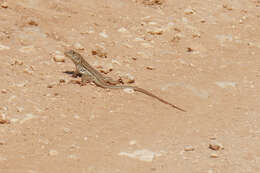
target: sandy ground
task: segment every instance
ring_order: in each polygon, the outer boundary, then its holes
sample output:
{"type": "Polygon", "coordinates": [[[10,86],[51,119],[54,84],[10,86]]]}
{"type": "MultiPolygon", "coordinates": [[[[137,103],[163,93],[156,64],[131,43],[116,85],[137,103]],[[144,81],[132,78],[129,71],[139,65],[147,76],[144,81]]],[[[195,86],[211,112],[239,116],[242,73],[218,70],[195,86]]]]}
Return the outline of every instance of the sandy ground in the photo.
{"type": "Polygon", "coordinates": [[[42,0],[0,1],[0,129],[0,173],[7,173],[122,173],[145,173],[149,172],[168,173],[260,173],[260,12],[260,0],[250,0],[231,1],[225,0],[186,1],[166,0],[42,0]],[[70,60],[63,56],[63,52],[69,49],[77,50],[98,70],[115,79],[121,78],[124,83],[131,82],[135,85],[146,89],[166,100],[186,110],[185,113],[175,109],[141,93],[130,93],[123,90],[105,90],[90,83],[85,86],[81,86],[70,81],[80,81],[80,78],[73,78],[70,72],[74,71],[74,66],[70,60]]]}

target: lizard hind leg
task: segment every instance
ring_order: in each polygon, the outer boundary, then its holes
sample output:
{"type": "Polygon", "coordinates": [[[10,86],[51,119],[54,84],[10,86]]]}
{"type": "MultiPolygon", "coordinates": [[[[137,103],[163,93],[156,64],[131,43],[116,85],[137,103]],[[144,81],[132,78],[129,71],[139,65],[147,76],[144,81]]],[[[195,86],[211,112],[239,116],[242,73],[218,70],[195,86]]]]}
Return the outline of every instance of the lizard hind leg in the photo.
{"type": "Polygon", "coordinates": [[[104,81],[107,83],[112,84],[110,85],[115,85],[120,84],[120,81],[112,79],[111,77],[104,77],[104,81]]]}
{"type": "Polygon", "coordinates": [[[87,84],[85,83],[89,83],[94,82],[94,80],[93,76],[87,74],[83,74],[81,77],[81,84],[79,85],[83,86],[87,84]]]}

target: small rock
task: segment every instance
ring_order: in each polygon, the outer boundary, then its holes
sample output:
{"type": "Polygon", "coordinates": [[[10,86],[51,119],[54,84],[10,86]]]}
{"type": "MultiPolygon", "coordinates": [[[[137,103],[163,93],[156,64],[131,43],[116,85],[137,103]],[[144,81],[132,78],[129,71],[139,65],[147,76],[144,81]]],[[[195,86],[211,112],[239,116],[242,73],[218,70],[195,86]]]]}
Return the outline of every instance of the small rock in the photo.
{"type": "Polygon", "coordinates": [[[35,50],[34,46],[32,45],[28,46],[25,46],[20,48],[19,51],[23,53],[29,53],[35,50]]]}
{"type": "Polygon", "coordinates": [[[58,96],[60,94],[58,93],[54,93],[54,96],[58,96]]]}
{"type": "Polygon", "coordinates": [[[184,10],[184,13],[187,15],[194,14],[196,12],[192,9],[188,8],[184,10]]]}
{"type": "Polygon", "coordinates": [[[145,68],[149,70],[154,70],[155,68],[156,67],[148,66],[145,68]]]}
{"type": "Polygon", "coordinates": [[[118,61],[114,59],[112,59],[111,62],[113,64],[121,65],[122,64],[118,61]]]}
{"type": "Polygon", "coordinates": [[[153,21],[151,21],[147,23],[150,25],[158,25],[158,23],[153,21]]]}
{"type": "Polygon", "coordinates": [[[29,113],[27,114],[26,114],[24,118],[20,120],[20,124],[22,124],[27,121],[30,120],[37,118],[39,116],[29,113]]]}
{"type": "Polygon", "coordinates": [[[90,30],[80,32],[80,34],[90,34],[95,33],[95,31],[90,29],[90,30]]]}
{"type": "Polygon", "coordinates": [[[10,47],[0,44],[0,51],[3,50],[9,50],[10,48],[10,47]]]}
{"type": "Polygon", "coordinates": [[[178,34],[177,34],[174,36],[173,37],[171,40],[172,43],[177,43],[181,40],[181,36],[178,34]]]}
{"type": "Polygon", "coordinates": [[[13,60],[15,61],[10,64],[12,65],[23,65],[23,61],[19,60],[15,59],[17,60],[13,60]]]}
{"type": "Polygon", "coordinates": [[[192,146],[189,145],[184,147],[184,151],[194,151],[196,149],[192,146]]]}
{"type": "Polygon", "coordinates": [[[16,83],[15,86],[20,87],[25,87],[28,83],[28,81],[24,81],[20,83],[16,83]]]}
{"type": "Polygon", "coordinates": [[[131,158],[141,160],[139,161],[151,162],[153,161],[155,157],[159,157],[163,155],[162,154],[161,152],[155,152],[145,149],[141,150],[137,150],[132,152],[133,153],[125,152],[121,152],[117,154],[120,156],[125,156],[131,158]]]}
{"type": "Polygon", "coordinates": [[[145,5],[154,6],[163,5],[161,4],[165,3],[165,0],[143,0],[141,2],[145,5]]]}
{"type": "Polygon", "coordinates": [[[1,93],[6,94],[7,92],[7,90],[5,89],[3,89],[2,88],[1,93]]]}
{"type": "Polygon", "coordinates": [[[207,173],[213,173],[213,170],[210,169],[210,171],[209,169],[207,173]]]}
{"type": "Polygon", "coordinates": [[[214,140],[210,142],[209,147],[211,149],[216,151],[221,150],[225,149],[224,148],[223,145],[218,142],[214,140]]]}
{"type": "Polygon", "coordinates": [[[118,32],[123,33],[127,33],[128,32],[126,28],[122,27],[118,29],[118,32]]]}
{"type": "Polygon", "coordinates": [[[84,50],[85,48],[78,42],[74,44],[73,47],[78,50],[84,50]]]}
{"type": "Polygon", "coordinates": [[[123,75],[119,74],[120,77],[120,81],[122,81],[122,83],[126,83],[130,84],[135,82],[135,80],[134,76],[129,73],[123,75]]]}
{"type": "Polygon", "coordinates": [[[100,36],[106,38],[108,38],[108,36],[105,32],[104,30],[103,32],[99,33],[100,36]]]}
{"type": "Polygon", "coordinates": [[[16,110],[17,108],[17,112],[21,112],[25,109],[22,107],[17,107],[16,110]]]}
{"type": "Polygon", "coordinates": [[[58,155],[58,151],[56,150],[50,150],[49,153],[50,156],[54,156],[58,155]]]}
{"type": "Polygon", "coordinates": [[[5,106],[1,107],[0,106],[0,110],[7,111],[9,109],[5,106]]]}
{"type": "Polygon", "coordinates": [[[92,50],[92,55],[96,55],[102,58],[107,58],[107,53],[103,50],[100,48],[96,48],[98,49],[92,50]]]}
{"type": "Polygon", "coordinates": [[[2,140],[0,140],[0,145],[5,145],[6,143],[6,141],[2,140]]]}
{"type": "Polygon", "coordinates": [[[217,153],[213,153],[209,156],[212,158],[218,158],[219,157],[217,153]]]}
{"type": "Polygon", "coordinates": [[[131,140],[129,143],[129,145],[136,145],[137,141],[135,140],[131,140]]]}
{"type": "Polygon", "coordinates": [[[1,2],[1,7],[4,8],[8,8],[8,3],[7,2],[3,2],[2,4],[1,2]]]}
{"type": "Polygon", "coordinates": [[[123,91],[130,94],[134,93],[134,92],[133,88],[124,88],[123,91]]]}
{"type": "Polygon", "coordinates": [[[54,55],[53,60],[56,62],[65,62],[65,57],[62,55],[54,55]]]}
{"type": "Polygon", "coordinates": [[[59,83],[65,83],[66,82],[65,79],[61,79],[60,78],[59,83]]]}
{"type": "Polygon", "coordinates": [[[195,50],[189,47],[187,48],[187,52],[193,52],[195,50]]]}
{"type": "Polygon", "coordinates": [[[154,46],[149,43],[141,43],[142,46],[146,48],[152,48],[154,46]]]}
{"type": "Polygon", "coordinates": [[[28,23],[29,25],[34,26],[38,26],[38,23],[35,21],[31,19],[28,21],[28,23]]]}
{"type": "Polygon", "coordinates": [[[110,63],[106,64],[103,65],[105,66],[99,65],[93,65],[98,69],[99,69],[100,72],[106,74],[107,74],[112,71],[113,71],[113,65],[110,63]]]}
{"type": "Polygon", "coordinates": [[[76,114],[72,116],[76,119],[80,119],[80,116],[76,114]]]}
{"type": "Polygon", "coordinates": [[[69,157],[67,158],[75,160],[79,160],[79,156],[75,155],[76,154],[72,154],[67,156],[69,157]]]}
{"type": "Polygon", "coordinates": [[[230,11],[234,9],[233,8],[225,4],[222,6],[222,7],[230,11]]]}
{"type": "Polygon", "coordinates": [[[64,128],[63,131],[66,133],[68,133],[72,130],[68,128],[64,128]]]}
{"type": "Polygon", "coordinates": [[[228,81],[219,81],[215,82],[216,85],[222,88],[234,87],[234,89],[237,85],[237,83],[236,82],[228,81]]]}
{"type": "Polygon", "coordinates": [[[48,83],[47,88],[53,88],[56,84],[57,83],[53,82],[49,84],[48,83]]]}
{"type": "Polygon", "coordinates": [[[163,29],[161,28],[150,28],[148,30],[147,28],[147,32],[150,34],[155,35],[162,35],[163,33],[163,29]]]}
{"type": "Polygon", "coordinates": [[[10,124],[10,121],[6,119],[1,119],[0,117],[0,124],[10,124]]]}
{"type": "Polygon", "coordinates": [[[34,72],[32,67],[31,67],[24,69],[24,71],[22,72],[32,75],[33,73],[34,72]]]}

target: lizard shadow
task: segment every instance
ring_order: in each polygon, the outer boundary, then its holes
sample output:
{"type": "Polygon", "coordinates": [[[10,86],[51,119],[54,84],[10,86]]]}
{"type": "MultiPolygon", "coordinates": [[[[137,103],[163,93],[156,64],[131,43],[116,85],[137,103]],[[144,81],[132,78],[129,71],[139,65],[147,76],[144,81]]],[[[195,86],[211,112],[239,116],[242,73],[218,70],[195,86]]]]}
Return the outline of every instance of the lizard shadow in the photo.
{"type": "MultiPolygon", "coordinates": [[[[70,75],[72,75],[73,77],[74,71],[63,71],[63,73],[70,75]]],[[[76,75],[80,77],[81,77],[81,74],[76,75]]]]}

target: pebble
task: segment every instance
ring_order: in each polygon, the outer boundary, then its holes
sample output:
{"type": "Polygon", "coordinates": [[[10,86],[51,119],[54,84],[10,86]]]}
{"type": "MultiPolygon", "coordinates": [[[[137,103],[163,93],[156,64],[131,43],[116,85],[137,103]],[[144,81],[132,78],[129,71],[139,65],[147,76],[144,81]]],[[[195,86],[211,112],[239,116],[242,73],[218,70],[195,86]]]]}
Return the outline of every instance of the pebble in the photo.
{"type": "Polygon", "coordinates": [[[23,53],[29,53],[35,50],[34,46],[32,45],[28,46],[25,46],[20,48],[19,51],[23,53]]]}
{"type": "Polygon", "coordinates": [[[31,18],[28,22],[28,24],[34,26],[38,26],[38,23],[32,19],[31,18]]]}
{"type": "Polygon", "coordinates": [[[5,106],[1,107],[0,106],[0,110],[7,111],[9,109],[5,106]]]}
{"type": "Polygon", "coordinates": [[[103,32],[99,33],[100,36],[106,38],[108,38],[108,36],[105,32],[104,30],[103,32]]]}
{"type": "Polygon", "coordinates": [[[209,156],[212,158],[218,158],[219,157],[217,153],[213,153],[209,156]]]}
{"type": "Polygon", "coordinates": [[[141,150],[137,150],[132,152],[133,153],[125,152],[121,152],[117,154],[120,156],[125,156],[131,158],[141,160],[139,161],[151,162],[153,161],[155,157],[160,157],[162,154],[159,152],[155,152],[145,149],[141,150]]]}
{"type": "Polygon", "coordinates": [[[10,48],[10,47],[0,44],[0,51],[3,50],[9,50],[10,48]]]}
{"type": "Polygon", "coordinates": [[[7,92],[7,90],[5,89],[3,89],[2,88],[1,93],[6,94],[7,92]]]}
{"type": "Polygon", "coordinates": [[[131,88],[124,88],[123,91],[130,94],[134,93],[134,90],[131,88]]]}
{"type": "Polygon", "coordinates": [[[156,35],[162,35],[163,33],[163,29],[161,28],[154,28],[156,27],[147,29],[147,31],[149,34],[156,35]]]}
{"type": "Polygon", "coordinates": [[[66,83],[66,80],[65,79],[61,79],[60,78],[59,83],[66,83]]]}
{"type": "Polygon", "coordinates": [[[149,6],[161,5],[166,2],[164,1],[166,0],[142,0],[144,1],[140,1],[145,5],[151,5],[149,6]]]}
{"type": "Polygon", "coordinates": [[[107,52],[106,52],[103,50],[99,48],[98,48],[94,50],[92,50],[92,55],[96,55],[102,58],[107,58],[107,52]]]}
{"type": "Polygon", "coordinates": [[[23,61],[16,59],[17,60],[13,60],[15,61],[10,64],[12,65],[23,65],[23,61]]]}
{"type": "Polygon", "coordinates": [[[127,83],[130,84],[135,82],[135,80],[134,76],[129,73],[123,75],[119,74],[120,79],[123,83],[127,83]]]}
{"type": "Polygon", "coordinates": [[[49,84],[48,83],[47,88],[53,88],[56,84],[57,83],[53,82],[49,84]]]}
{"type": "Polygon", "coordinates": [[[123,33],[124,33],[128,32],[126,28],[122,27],[118,29],[118,32],[123,33]]]}
{"type": "Polygon", "coordinates": [[[107,63],[109,64],[105,64],[104,66],[98,66],[96,67],[101,69],[99,71],[102,73],[107,74],[112,71],[113,71],[113,65],[111,63],[107,63]]]}
{"type": "Polygon", "coordinates": [[[113,64],[121,65],[122,64],[118,61],[114,59],[112,59],[111,62],[113,64]]]}
{"type": "Polygon", "coordinates": [[[33,73],[33,68],[30,67],[30,68],[23,69],[25,70],[22,72],[32,75],[33,73]]]}
{"type": "Polygon", "coordinates": [[[196,149],[192,146],[189,145],[184,147],[184,151],[194,151],[196,149]]]}
{"type": "Polygon", "coordinates": [[[137,143],[137,141],[135,140],[131,140],[129,143],[129,145],[136,145],[137,143]]]}
{"type": "Polygon", "coordinates": [[[62,55],[54,55],[53,60],[56,62],[65,62],[65,57],[62,55]]]}
{"type": "Polygon", "coordinates": [[[30,120],[37,118],[37,115],[36,115],[29,113],[27,114],[26,114],[24,118],[20,120],[20,124],[22,124],[27,121],[30,120]]]}
{"type": "Polygon", "coordinates": [[[10,124],[10,121],[6,119],[1,119],[0,117],[0,124],[10,124]]]}
{"type": "Polygon", "coordinates": [[[224,149],[223,145],[218,142],[214,140],[212,140],[209,144],[209,148],[216,151],[223,150],[224,149]]]}
{"type": "Polygon", "coordinates": [[[22,107],[16,107],[17,111],[17,112],[21,112],[25,109],[22,107]]]}
{"type": "Polygon", "coordinates": [[[3,2],[2,4],[1,2],[1,7],[4,8],[8,8],[8,3],[7,2],[3,2]]]}
{"type": "Polygon", "coordinates": [[[63,131],[66,133],[68,133],[72,130],[68,128],[64,128],[63,131]]]}
{"type": "Polygon", "coordinates": [[[58,155],[58,151],[56,150],[50,150],[49,153],[50,156],[54,156],[58,155]]]}
{"type": "Polygon", "coordinates": [[[156,67],[148,66],[145,68],[149,70],[154,70],[155,68],[156,67]]]}
{"type": "Polygon", "coordinates": [[[5,145],[6,143],[6,141],[2,140],[0,140],[0,145],[5,145]]]}
{"type": "Polygon", "coordinates": [[[146,48],[152,48],[153,46],[149,43],[141,43],[142,46],[146,48]]]}
{"type": "Polygon", "coordinates": [[[194,14],[196,12],[192,9],[188,8],[184,10],[184,13],[187,15],[194,14]]]}
{"type": "Polygon", "coordinates": [[[74,44],[73,47],[78,50],[84,50],[85,48],[78,42],[74,44]]]}
{"type": "Polygon", "coordinates": [[[76,114],[72,116],[75,118],[73,119],[80,119],[80,116],[76,114]]]}
{"type": "Polygon", "coordinates": [[[79,160],[79,156],[75,155],[76,154],[72,154],[67,156],[69,157],[67,158],[75,160],[79,160]]]}

